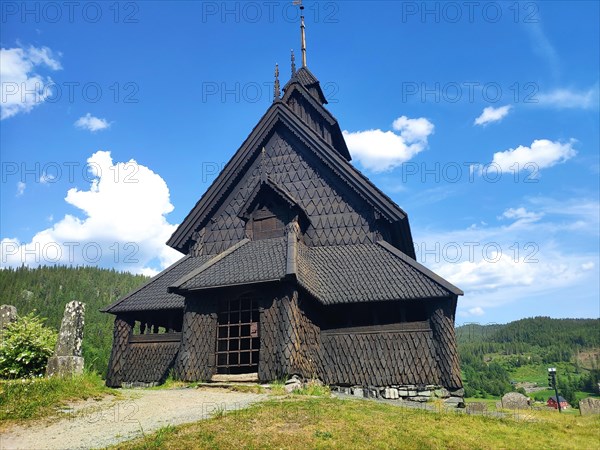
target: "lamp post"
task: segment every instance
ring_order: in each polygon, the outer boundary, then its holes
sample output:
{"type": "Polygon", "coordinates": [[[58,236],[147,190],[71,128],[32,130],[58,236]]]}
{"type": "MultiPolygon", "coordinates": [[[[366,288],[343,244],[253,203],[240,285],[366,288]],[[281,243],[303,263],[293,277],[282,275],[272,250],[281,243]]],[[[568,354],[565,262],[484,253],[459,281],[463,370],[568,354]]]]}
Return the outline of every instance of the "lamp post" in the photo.
{"type": "Polygon", "coordinates": [[[556,378],[556,368],[554,367],[550,367],[552,368],[548,368],[548,377],[549,387],[554,388],[555,394],[555,398],[557,402],[558,406],[559,413],[563,412],[562,411],[561,404],[558,392],[556,378]]]}

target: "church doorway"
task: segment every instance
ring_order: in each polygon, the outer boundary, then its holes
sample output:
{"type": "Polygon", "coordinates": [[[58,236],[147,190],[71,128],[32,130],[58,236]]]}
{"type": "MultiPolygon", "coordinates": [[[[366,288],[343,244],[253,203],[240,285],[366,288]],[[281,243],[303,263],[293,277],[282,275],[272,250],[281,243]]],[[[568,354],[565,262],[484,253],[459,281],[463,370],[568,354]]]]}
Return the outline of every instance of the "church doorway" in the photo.
{"type": "Polygon", "coordinates": [[[217,374],[240,374],[257,372],[260,342],[259,331],[259,303],[258,298],[251,294],[245,294],[239,297],[220,302],[218,314],[217,347],[217,374]]]}

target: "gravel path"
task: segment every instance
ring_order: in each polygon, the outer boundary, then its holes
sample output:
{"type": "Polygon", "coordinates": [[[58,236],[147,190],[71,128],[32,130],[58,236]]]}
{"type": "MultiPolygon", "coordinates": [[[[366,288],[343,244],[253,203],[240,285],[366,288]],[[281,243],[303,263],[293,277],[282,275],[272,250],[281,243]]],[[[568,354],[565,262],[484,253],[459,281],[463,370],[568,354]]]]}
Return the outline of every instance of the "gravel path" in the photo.
{"type": "Polygon", "coordinates": [[[78,402],[65,410],[62,418],[45,422],[36,422],[26,426],[18,426],[7,429],[0,437],[0,450],[11,449],[76,449],[101,448],[135,438],[164,426],[194,422],[208,417],[217,411],[239,409],[266,398],[267,395],[227,391],[222,389],[207,388],[187,389],[156,390],[122,389],[123,398],[118,400],[110,397],[97,401],[78,402]]]}

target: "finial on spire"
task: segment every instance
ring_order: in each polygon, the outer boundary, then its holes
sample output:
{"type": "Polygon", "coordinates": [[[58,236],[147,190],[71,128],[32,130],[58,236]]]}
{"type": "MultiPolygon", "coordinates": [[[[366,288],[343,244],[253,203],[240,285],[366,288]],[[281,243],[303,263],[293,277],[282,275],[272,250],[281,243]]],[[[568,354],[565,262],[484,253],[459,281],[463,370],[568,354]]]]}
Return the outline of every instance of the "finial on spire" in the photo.
{"type": "Polygon", "coordinates": [[[275,74],[274,91],[274,95],[273,100],[274,102],[280,99],[280,88],[279,73],[278,64],[276,64],[275,67],[275,71],[274,76],[275,74]]]}
{"type": "Polygon", "coordinates": [[[296,71],[295,57],[293,49],[291,49],[291,75],[292,77],[295,75],[296,71]]]}
{"type": "Polygon", "coordinates": [[[301,15],[300,17],[301,21],[301,41],[302,61],[302,67],[307,67],[306,58],[306,44],[305,33],[304,12],[304,7],[301,0],[294,0],[293,4],[299,6],[300,11],[301,15]]]}

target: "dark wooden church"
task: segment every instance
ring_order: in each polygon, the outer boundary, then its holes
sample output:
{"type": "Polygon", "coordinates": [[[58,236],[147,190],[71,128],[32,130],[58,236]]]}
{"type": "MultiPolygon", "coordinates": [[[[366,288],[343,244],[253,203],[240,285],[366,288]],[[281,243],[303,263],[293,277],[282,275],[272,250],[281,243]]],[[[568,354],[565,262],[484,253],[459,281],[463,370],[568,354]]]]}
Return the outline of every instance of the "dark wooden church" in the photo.
{"type": "Polygon", "coordinates": [[[103,310],[115,315],[114,338],[106,384],[113,387],[162,382],[171,371],[177,379],[210,381],[216,374],[254,374],[262,383],[294,375],[346,389],[369,389],[388,393],[395,389],[404,398],[435,390],[444,396],[463,394],[453,325],[458,296],[463,292],[417,262],[407,214],[354,167],[338,122],[324,106],[327,102],[318,80],[307,67],[302,23],[302,67],[296,70],[292,55],[292,75],[281,96],[276,70],[274,102],[167,243],[187,256],[103,310]]]}

